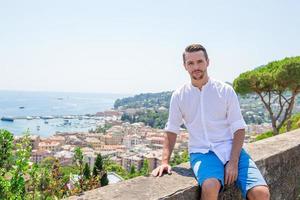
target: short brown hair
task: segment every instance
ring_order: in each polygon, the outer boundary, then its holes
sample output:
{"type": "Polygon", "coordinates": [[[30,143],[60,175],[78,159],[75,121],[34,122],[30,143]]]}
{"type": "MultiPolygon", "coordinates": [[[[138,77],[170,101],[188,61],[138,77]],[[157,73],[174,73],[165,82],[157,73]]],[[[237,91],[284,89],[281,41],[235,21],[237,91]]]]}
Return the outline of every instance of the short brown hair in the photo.
{"type": "Polygon", "coordinates": [[[205,47],[201,46],[203,45],[197,44],[192,44],[186,47],[184,52],[183,55],[183,63],[185,63],[185,54],[186,52],[190,53],[192,52],[203,51],[205,57],[207,61],[208,59],[208,55],[206,51],[205,47]]]}

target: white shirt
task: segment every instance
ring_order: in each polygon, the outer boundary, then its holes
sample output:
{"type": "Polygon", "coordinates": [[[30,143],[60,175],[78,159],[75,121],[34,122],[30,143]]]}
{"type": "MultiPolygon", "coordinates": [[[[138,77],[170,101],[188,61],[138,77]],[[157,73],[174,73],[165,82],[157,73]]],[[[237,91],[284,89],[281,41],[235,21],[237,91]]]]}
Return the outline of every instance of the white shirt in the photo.
{"type": "Polygon", "coordinates": [[[232,87],[225,83],[209,78],[208,82],[204,85],[203,85],[201,90],[190,83],[184,85],[173,92],[170,103],[169,116],[165,129],[166,131],[179,134],[180,126],[184,123],[189,133],[189,153],[206,153],[210,150],[213,151],[224,164],[230,159],[230,157],[234,133],[239,129],[246,129],[246,124],[241,113],[237,95],[232,87]]]}

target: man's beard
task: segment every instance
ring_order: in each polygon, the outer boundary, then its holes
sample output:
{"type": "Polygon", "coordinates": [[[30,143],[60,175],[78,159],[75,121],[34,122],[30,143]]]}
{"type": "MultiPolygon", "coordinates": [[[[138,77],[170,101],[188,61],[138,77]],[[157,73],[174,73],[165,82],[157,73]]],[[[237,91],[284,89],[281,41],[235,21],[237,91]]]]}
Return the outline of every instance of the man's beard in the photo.
{"type": "Polygon", "coordinates": [[[207,70],[202,71],[204,70],[196,70],[192,72],[192,78],[195,80],[202,80],[204,78],[206,71],[207,70]],[[198,72],[202,73],[200,75],[196,74],[198,75],[193,74],[196,73],[200,73],[198,72]]]}

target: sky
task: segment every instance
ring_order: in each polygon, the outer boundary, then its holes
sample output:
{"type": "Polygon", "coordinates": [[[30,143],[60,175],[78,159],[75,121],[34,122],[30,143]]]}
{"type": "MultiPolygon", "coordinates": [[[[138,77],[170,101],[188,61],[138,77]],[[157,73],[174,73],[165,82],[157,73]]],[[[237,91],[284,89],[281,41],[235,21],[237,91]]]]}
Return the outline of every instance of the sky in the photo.
{"type": "Polygon", "coordinates": [[[279,1],[262,0],[246,1],[210,1],[144,0],[108,1],[96,0],[92,1],[60,0],[43,1],[37,0],[16,1],[12,0],[8,1],[0,0],[0,90],[57,91],[136,94],[140,93],[168,91],[173,90],[190,80],[189,76],[182,64],[182,53],[185,47],[192,43],[200,43],[206,47],[210,59],[209,76],[222,81],[232,82],[239,74],[272,61],[287,57],[300,55],[300,1],[293,0],[279,1]]]}

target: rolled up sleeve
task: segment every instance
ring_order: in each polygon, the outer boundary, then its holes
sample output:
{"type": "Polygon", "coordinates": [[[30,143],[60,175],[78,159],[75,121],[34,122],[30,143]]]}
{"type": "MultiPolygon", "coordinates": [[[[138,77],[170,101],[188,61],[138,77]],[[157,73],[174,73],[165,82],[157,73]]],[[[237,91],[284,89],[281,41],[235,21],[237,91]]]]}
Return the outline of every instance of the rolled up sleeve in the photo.
{"type": "Polygon", "coordinates": [[[175,92],[173,92],[170,102],[169,111],[168,121],[167,122],[164,130],[170,132],[177,134],[181,133],[180,132],[180,126],[183,124],[182,113],[179,106],[179,102],[178,95],[175,90],[175,92]]]}
{"type": "Polygon", "coordinates": [[[227,105],[227,119],[230,126],[230,131],[233,135],[237,130],[242,129],[246,129],[247,126],[243,118],[241,111],[240,106],[237,95],[234,90],[234,89],[230,87],[227,100],[228,100],[227,105]]]}

